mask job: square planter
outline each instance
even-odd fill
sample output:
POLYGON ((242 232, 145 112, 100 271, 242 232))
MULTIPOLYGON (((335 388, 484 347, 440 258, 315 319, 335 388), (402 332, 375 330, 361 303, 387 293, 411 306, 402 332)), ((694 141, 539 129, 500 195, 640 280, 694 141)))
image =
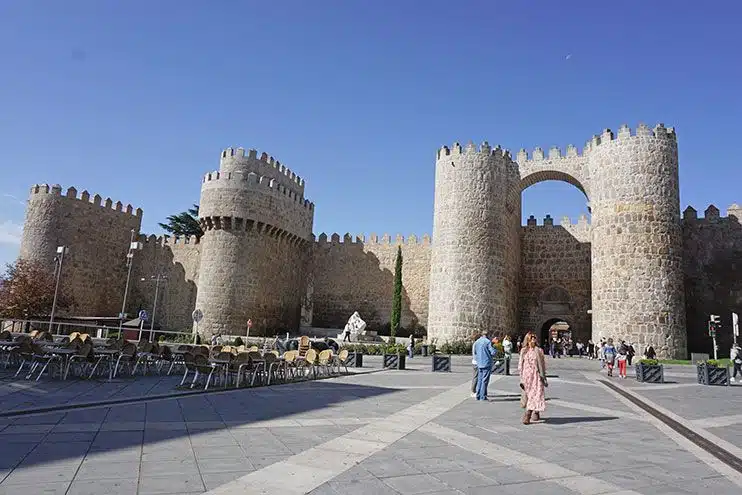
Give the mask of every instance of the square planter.
POLYGON ((664 383, 664 372, 663 367, 660 363, 655 365, 651 364, 637 363, 635 368, 636 370, 636 379, 638 382, 651 383, 664 383))
POLYGON ((395 369, 404 370, 405 366, 406 356, 403 354, 383 354, 383 367, 387 369, 395 369))
POLYGON ((434 372, 451 372, 451 356, 449 355, 437 354, 432 356, 432 366, 431 370, 434 372))
POLYGON ((704 363, 697 365, 697 376, 699 384, 725 386, 729 386, 730 382, 729 377, 729 371, 728 367, 720 367, 710 366, 704 363))
POLYGON ((350 352, 346 361, 346 365, 350 367, 360 368, 363 367, 363 354, 358 352, 352 352, 351 354, 350 352))

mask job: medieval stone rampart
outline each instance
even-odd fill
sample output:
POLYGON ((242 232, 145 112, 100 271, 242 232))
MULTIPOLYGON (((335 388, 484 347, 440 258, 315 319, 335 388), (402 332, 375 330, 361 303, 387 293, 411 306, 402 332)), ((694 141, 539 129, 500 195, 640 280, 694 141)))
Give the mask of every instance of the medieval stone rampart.
POLYGON ((206 174, 202 186, 199 214, 200 222, 205 233, 201 241, 201 262, 196 305, 205 315, 198 329, 207 336, 217 332, 232 334, 246 333, 248 320, 252 320, 254 333, 269 333, 285 329, 297 329, 300 321, 302 300, 306 291, 306 273, 310 250, 314 205, 303 197, 304 182, 274 160, 257 159, 257 151, 250 150, 246 157, 243 149, 222 151, 219 171, 206 174))
POLYGON ((727 208, 726 216, 722 216, 718 208, 713 205, 707 207, 703 216, 699 218, 695 209, 690 206, 683 211, 683 232, 685 285, 688 337, 688 347, 695 352, 706 352, 713 355, 712 341, 707 332, 707 323, 711 314, 720 315, 723 327, 717 334, 720 356, 727 356, 732 342, 732 322, 731 313, 736 312, 742 317, 742 209, 736 203, 727 208))
POLYGON ((431 260, 428 330, 430 338, 442 341, 466 338, 481 330, 510 331, 517 326, 518 275, 520 268, 520 196, 512 197, 508 193, 519 184, 520 178, 517 165, 508 152, 499 147, 493 148, 485 142, 478 148, 472 143, 463 148, 457 142, 452 148, 444 147, 438 151, 436 165, 433 240, 431 260))
POLYGON ((517 333, 521 335, 530 330, 535 332, 542 339, 547 336, 548 329, 557 319, 569 323, 573 339, 585 342, 591 338, 591 319, 587 312, 591 307, 591 265, 590 226, 586 216, 581 216, 577 223, 571 223, 569 217, 563 217, 561 225, 555 225, 553 220, 548 214, 538 226, 535 217, 531 216, 521 231, 521 271, 519 303, 520 325, 517 333))
POLYGON ((106 198, 83 191, 79 196, 76 187, 69 187, 64 195, 61 186, 43 184, 32 186, 28 201, 20 252, 20 257, 39 261, 53 270, 57 246, 68 246, 69 250, 65 257, 62 272, 62 284, 74 298, 74 305, 68 312, 77 316, 114 316, 119 313, 125 281, 125 264, 132 231, 139 233, 143 211, 106 198))
POLYGON ((157 274, 161 277, 154 323, 163 328, 184 331, 188 331, 192 325, 191 314, 195 307, 200 261, 201 244, 196 236, 186 238, 163 236, 157 237, 153 235, 148 236, 140 235, 138 239, 142 244, 142 250, 136 253, 132 269, 132 283, 128 311, 132 314, 137 314, 140 309, 146 309, 152 320, 157 274))
POLYGON ((393 293, 394 270, 398 246, 401 246, 403 259, 402 272, 403 287, 401 325, 407 329, 412 322, 425 326, 427 322, 430 266, 430 240, 428 234, 419 239, 413 235, 405 239, 401 234, 392 239, 387 233, 380 237, 373 233, 368 238, 363 235, 353 236, 346 234, 342 238, 336 233, 329 236, 321 233, 312 247, 312 269, 311 297, 312 323, 316 327, 342 328, 354 311, 358 311, 372 330, 390 322, 393 293))
POLYGON ((686 357, 685 309, 679 195, 677 144, 674 130, 660 124, 653 129, 641 124, 633 135, 627 126, 620 128, 616 137, 609 129, 594 138, 589 151, 590 187, 590 203, 592 214, 592 289, 593 339, 600 336, 622 338, 642 346, 652 344, 661 357, 686 357))

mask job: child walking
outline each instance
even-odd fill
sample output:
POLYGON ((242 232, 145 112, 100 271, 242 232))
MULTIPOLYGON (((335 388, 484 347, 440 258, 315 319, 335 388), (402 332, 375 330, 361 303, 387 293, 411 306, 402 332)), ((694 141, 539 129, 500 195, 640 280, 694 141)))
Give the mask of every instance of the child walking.
POLYGON ((604 361, 607 368, 607 376, 613 376, 613 371, 616 355, 617 353, 612 339, 608 339, 608 340, 604 347, 604 361))

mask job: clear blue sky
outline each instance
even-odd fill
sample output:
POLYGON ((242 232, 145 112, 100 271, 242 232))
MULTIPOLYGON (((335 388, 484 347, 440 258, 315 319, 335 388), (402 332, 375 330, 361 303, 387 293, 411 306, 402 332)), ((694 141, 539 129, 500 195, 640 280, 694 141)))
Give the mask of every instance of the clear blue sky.
MULTIPOLYGON (((712 201, 724 212, 729 203, 740 202, 741 31, 742 1, 621 2, 521 0, 502 1, 322 0, 311 1, 79 0, 53 1, 3 0, 0 9, 0 263, 14 259, 28 186, 43 182, 74 186, 144 208, 144 231, 158 233, 157 221, 198 201, 201 174, 217 168, 220 149, 231 145, 257 148, 276 157, 307 180, 306 196, 316 204, 315 232, 424 234, 431 231, 435 150, 444 143, 486 140, 510 149, 579 145, 606 127, 663 122, 678 129, 680 151, 682 208, 691 203, 701 212, 712 201)), ((571 185, 549 182, 530 187, 524 194, 524 214, 576 217, 585 210, 585 198, 571 185)))

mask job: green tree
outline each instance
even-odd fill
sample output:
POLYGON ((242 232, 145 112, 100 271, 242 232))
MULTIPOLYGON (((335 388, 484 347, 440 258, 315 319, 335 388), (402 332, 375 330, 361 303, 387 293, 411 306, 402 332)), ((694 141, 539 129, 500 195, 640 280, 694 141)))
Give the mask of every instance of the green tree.
POLYGON ((172 235, 189 237, 191 236, 202 237, 204 233, 201 227, 198 219, 199 205, 194 204, 192 208, 178 214, 166 217, 167 223, 158 223, 161 228, 172 235))
MULTIPOLYGON (((36 261, 19 259, 14 263, 6 265, 6 271, 0 278, 0 315, 9 318, 34 318, 45 317, 50 314, 53 303, 56 281, 55 274, 45 266, 36 261)), ((71 299, 61 284, 57 300, 57 310, 63 310, 71 306, 71 299)), ((63 278, 66 267, 63 266, 63 278)))
POLYGON ((401 318, 402 302, 402 266, 403 260, 401 246, 398 247, 395 264, 393 297, 391 317, 390 343, 395 343, 395 337, 398 332, 401 318))

